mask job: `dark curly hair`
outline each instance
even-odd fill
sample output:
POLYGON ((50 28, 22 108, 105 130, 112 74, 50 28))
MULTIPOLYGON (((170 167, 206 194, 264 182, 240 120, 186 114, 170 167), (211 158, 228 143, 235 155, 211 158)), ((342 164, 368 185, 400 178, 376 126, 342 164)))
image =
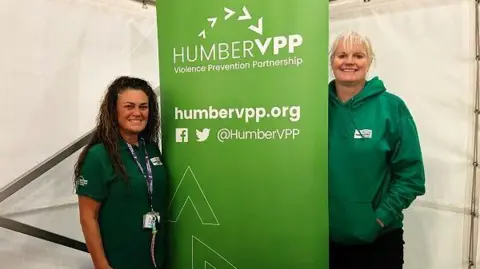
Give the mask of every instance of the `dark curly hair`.
POLYGON ((82 166, 85 158, 90 148, 96 144, 103 143, 110 157, 116 172, 127 181, 127 177, 125 169, 121 161, 118 149, 118 142, 121 138, 118 124, 116 104, 117 104, 118 95, 127 89, 142 90, 148 97, 149 114, 147 124, 144 130, 140 133, 140 137, 144 138, 147 143, 158 143, 159 138, 160 118, 156 95, 152 88, 147 81, 139 78, 125 76, 121 76, 114 80, 109 86, 102 101, 97 119, 97 123, 90 141, 82 151, 74 167, 74 173, 75 179, 80 177, 82 166))

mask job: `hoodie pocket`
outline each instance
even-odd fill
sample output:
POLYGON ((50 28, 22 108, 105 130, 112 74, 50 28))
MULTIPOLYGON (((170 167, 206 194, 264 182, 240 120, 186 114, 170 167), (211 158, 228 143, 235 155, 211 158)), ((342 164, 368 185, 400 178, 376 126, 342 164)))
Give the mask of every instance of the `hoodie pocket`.
POLYGON ((376 215, 370 202, 358 202, 339 200, 334 198, 330 200, 330 231, 331 239, 336 242, 346 244, 364 244, 373 242, 377 237, 381 229, 381 228, 376 219, 376 215))

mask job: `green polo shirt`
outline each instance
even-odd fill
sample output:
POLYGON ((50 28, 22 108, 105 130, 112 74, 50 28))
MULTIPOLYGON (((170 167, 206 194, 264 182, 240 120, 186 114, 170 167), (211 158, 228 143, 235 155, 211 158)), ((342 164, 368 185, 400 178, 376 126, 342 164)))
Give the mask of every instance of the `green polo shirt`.
MULTIPOLYGON (((152 231, 142 227, 143 215, 150 211, 146 181, 130 152, 125 140, 120 140, 118 150, 128 176, 129 185, 115 172, 110 158, 103 144, 95 145, 88 151, 81 172, 82 176, 77 181, 76 194, 83 196, 87 196, 102 203, 99 213, 99 225, 105 253, 111 267, 115 269, 154 269, 150 252, 150 247, 152 236, 152 231)), ((153 209, 161 214, 161 220, 156 238, 156 248, 155 252, 157 264, 160 268, 164 261, 166 253, 166 231, 165 227, 167 202, 166 171, 164 166, 160 159, 160 152, 156 144, 146 144, 147 151, 153 172, 153 209)), ((147 173, 143 147, 133 146, 145 173, 147 173)))

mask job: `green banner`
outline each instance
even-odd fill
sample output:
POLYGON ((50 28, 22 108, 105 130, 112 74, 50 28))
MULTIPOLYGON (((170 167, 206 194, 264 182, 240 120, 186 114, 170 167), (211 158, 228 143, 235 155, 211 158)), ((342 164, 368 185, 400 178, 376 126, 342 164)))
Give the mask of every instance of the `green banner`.
POLYGON ((169 222, 171 269, 328 269, 327 139, 328 27, 328 1, 291 1, 253 0, 237 1, 157 0, 162 118, 163 150, 171 181, 171 189, 169 222))

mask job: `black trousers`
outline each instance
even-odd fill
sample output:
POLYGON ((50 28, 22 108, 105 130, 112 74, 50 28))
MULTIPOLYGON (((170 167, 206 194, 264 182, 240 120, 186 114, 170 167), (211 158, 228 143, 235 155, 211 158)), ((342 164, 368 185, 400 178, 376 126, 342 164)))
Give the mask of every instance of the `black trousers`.
POLYGON ((330 242, 330 269, 402 269, 404 261, 404 250, 403 229, 396 229, 377 238, 377 240, 370 244, 363 245, 345 246, 330 242))

